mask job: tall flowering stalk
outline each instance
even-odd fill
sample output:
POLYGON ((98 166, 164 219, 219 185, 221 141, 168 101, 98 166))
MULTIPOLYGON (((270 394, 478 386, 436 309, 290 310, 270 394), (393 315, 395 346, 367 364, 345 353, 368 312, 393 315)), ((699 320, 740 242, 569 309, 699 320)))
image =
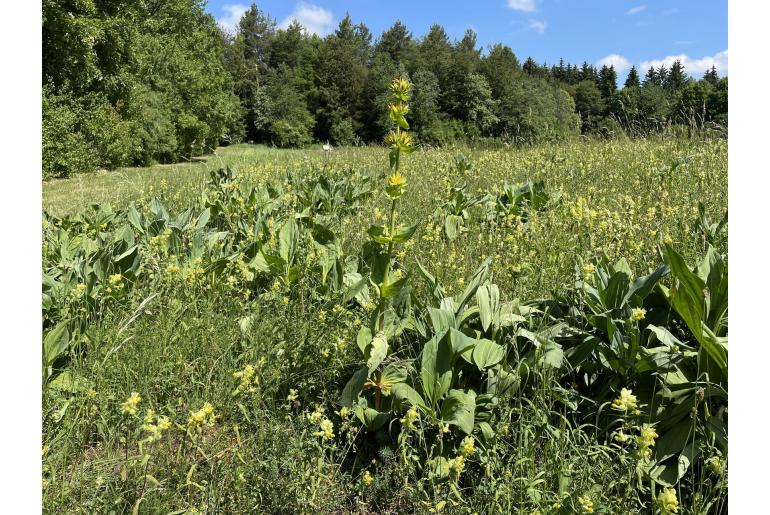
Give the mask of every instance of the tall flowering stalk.
POLYGON ((409 111, 408 103, 411 89, 411 84, 407 79, 397 78, 389 86, 394 101, 389 105, 389 117, 393 126, 385 137, 385 142, 389 148, 390 175, 387 180, 385 191, 386 195, 391 199, 388 227, 372 227, 369 233, 376 242, 387 245, 385 256, 385 265, 382 281, 379 285, 379 297, 377 331, 383 331, 385 322, 385 312, 387 300, 396 295, 405 282, 406 277, 396 280, 391 277, 392 261, 394 245, 406 242, 415 231, 416 225, 402 228, 395 225, 396 211, 398 202, 405 192, 407 182, 405 176, 401 172, 401 157, 414 151, 411 136, 408 132, 409 125, 405 117, 409 111))

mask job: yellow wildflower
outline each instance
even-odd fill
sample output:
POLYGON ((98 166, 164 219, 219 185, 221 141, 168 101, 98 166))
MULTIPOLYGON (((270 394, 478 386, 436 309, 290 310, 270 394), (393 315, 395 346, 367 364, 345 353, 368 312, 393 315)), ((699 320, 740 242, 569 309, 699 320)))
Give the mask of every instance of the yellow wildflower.
POLYGON ((329 419, 325 418, 319 423, 319 431, 314 432, 314 436, 320 437, 324 440, 329 440, 333 439, 335 435, 333 431, 333 423, 329 419))
POLYGON ((630 411, 635 411, 638 407, 637 401, 637 397, 631 393, 633 391, 622 387, 619 397, 612 402, 612 407, 615 409, 627 412, 630 411))
POLYGON ((652 453, 652 447, 654 447, 656 438, 659 436, 652 425, 644 424, 640 432, 640 435, 636 438, 638 449, 638 456, 641 458, 649 458, 652 453))
POLYGON ((389 86, 391 93, 399 100, 406 102, 411 89, 411 83, 407 80, 402 78, 398 78, 393 80, 389 86))
POLYGON ((465 458, 463 455, 459 455, 449 462, 449 467, 452 472, 458 477, 464 470, 465 466, 465 458))
POLYGON ((397 198, 403 195, 405 191, 406 181, 405 177, 398 171, 395 171, 388 179, 388 184, 386 188, 386 193, 392 198, 397 198))
POLYGON ((416 429, 415 423, 419 418, 419 414, 416 408, 413 405, 407 412, 404 417, 400 419, 400 423, 408 429, 416 429))
POLYGON ((676 492, 673 488, 666 488, 657 496, 657 501, 662 513, 666 515, 678 512, 678 505, 679 505, 676 492))
POLYGON ((362 478, 362 484, 366 487, 370 486, 374 481, 374 479, 372 475, 371 475, 369 471, 365 471, 362 478))
POLYGON ((462 440, 460 448, 462 455, 467 456, 472 455, 475 451, 475 442, 473 436, 467 436, 462 440))
POLYGON ((213 407, 210 403, 206 402, 198 411, 192 412, 188 420, 188 428, 198 431, 205 425, 212 426, 214 423, 216 418, 213 407))
POLYGON ((635 322, 644 319, 646 315, 647 311, 643 308, 633 308, 632 310, 631 321, 635 322))
POLYGON ((581 512, 585 514, 592 513, 594 512, 594 504, 590 496, 586 495, 578 497, 578 503, 581 509, 581 512))
POLYGON ((141 396, 136 392, 132 392, 130 396, 126 401, 121 404, 121 410, 123 414, 132 415, 136 415, 138 406, 141 400, 141 396))

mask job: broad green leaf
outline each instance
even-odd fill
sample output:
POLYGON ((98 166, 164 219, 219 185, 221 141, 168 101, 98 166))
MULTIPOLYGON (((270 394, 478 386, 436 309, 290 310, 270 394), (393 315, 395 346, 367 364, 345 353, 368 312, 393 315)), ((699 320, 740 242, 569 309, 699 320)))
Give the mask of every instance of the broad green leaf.
POLYGON ((668 265, 663 265, 650 274, 646 276, 638 278, 632 283, 623 300, 623 304, 628 303, 636 307, 642 306, 643 301, 652 290, 662 277, 668 273, 669 269, 668 265))
POLYGON ((514 393, 518 390, 520 377, 516 374, 508 371, 499 366, 489 370, 488 388, 488 392, 495 395, 500 398, 503 398, 514 393))
POLYGON ((396 297, 406 284, 409 276, 405 276, 400 279, 394 282, 383 284, 381 288, 380 294, 382 298, 389 299, 396 297))
POLYGON ((485 332, 489 329, 499 310, 499 290, 496 284, 484 284, 477 289, 476 296, 482 326, 485 332))
POLYGON ((561 368, 564 358, 564 352, 561 346, 557 342, 549 341, 544 344, 543 349, 542 362, 547 366, 557 369, 561 368))
POLYGON ((487 339, 481 339, 477 341, 473 350, 472 357, 473 363, 482 371, 495 365, 501 362, 505 356, 505 351, 502 346, 487 339))
POLYGON ((672 273, 676 279, 676 283, 670 290, 669 299, 673 307, 684 321, 696 339, 700 342, 702 338, 702 322, 705 316, 705 284, 699 277, 690 271, 683 259, 672 247, 666 244, 667 255, 672 273))
POLYGON ((456 305, 455 314, 458 314, 464 310, 465 306, 468 301, 476 292, 480 284, 482 284, 487 278, 489 274, 489 266, 492 261, 492 257, 487 257, 477 269, 459 299, 456 305))
POLYGON ((205 208, 197 218, 195 227, 199 230, 204 229, 210 219, 211 214, 211 210, 209 208, 205 208))
POLYGON ((463 221, 462 217, 460 216, 450 214, 446 216, 444 224, 445 234, 449 240, 455 240, 460 233, 463 221))
POLYGON ((629 287, 629 278, 625 272, 619 271, 611 276, 606 288, 605 288, 600 291, 600 295, 603 306, 607 309, 618 309, 622 307, 624 299, 629 287))
POLYGON ((677 455, 682 452, 691 436, 692 421, 688 418, 678 424, 671 429, 662 434, 657 441, 655 448, 655 454, 657 462, 663 462, 672 456, 677 455))
POLYGON ((50 367, 54 362, 67 348, 70 342, 70 334, 68 328, 69 319, 61 322, 55 327, 47 333, 43 341, 43 354, 44 364, 46 368, 50 367))
POLYGON ((429 410, 424 400, 420 394, 405 382, 401 382, 394 385, 391 391, 391 393, 397 403, 418 407, 425 411, 429 410))
POLYGON ((453 389, 449 391, 448 395, 441 405, 441 417, 443 421, 449 424, 455 425, 466 434, 471 434, 473 430, 474 424, 476 400, 476 393, 472 390, 465 391, 453 389))
POLYGON ((403 243, 409 240, 416 230, 419 224, 414 224, 414 225, 403 227, 399 227, 395 229, 392 238, 393 243, 403 243))
POLYGON ((368 375, 368 367, 362 367, 354 373, 347 383, 342 392, 340 402, 342 406, 351 407, 356 403, 356 400, 362 390, 368 375))
POLYGON ((372 239, 374 241, 381 244, 387 244, 391 242, 391 237, 387 235, 387 229, 383 226, 371 226, 367 232, 372 239))
POLYGON ((379 381, 380 384, 386 387, 393 387, 398 384, 405 382, 407 378, 407 373, 403 366, 394 363, 390 363, 384 368, 379 381))
POLYGON ((452 376, 451 357, 451 349, 448 337, 446 339, 446 332, 443 332, 430 339, 425 345, 422 352, 421 367, 420 374, 424 392, 431 405, 435 406, 437 402, 449 389, 451 385, 452 376))
POLYGON ((430 307, 428 310, 435 334, 445 331, 455 326, 455 317, 453 312, 442 309, 430 307))
POLYGON ((355 409, 355 415, 364 425, 369 431, 375 431, 379 429, 389 420, 390 416, 388 413, 382 413, 370 408, 364 408, 358 405, 355 409))
POLYGON ((369 345, 372 340, 373 336, 371 331, 369 327, 363 326, 359 329, 357 336, 357 344, 362 354, 362 355, 366 355, 368 345, 369 345))
POLYGON ((297 247, 299 238, 298 233, 298 228, 294 218, 292 215, 283 225, 279 233, 279 254, 284 261, 289 264, 293 262, 297 247))
POLYGON ((701 340, 700 338, 701 349, 707 353, 708 355, 720 369, 725 370, 727 369, 728 354, 727 347, 727 337, 717 337, 704 322, 701 327, 701 340))
POLYGON ((430 468, 431 474, 434 479, 442 479, 448 477, 450 470, 449 466, 449 462, 444 456, 439 456, 430 460, 430 468))
POLYGON ((387 356, 388 348, 388 344, 384 334, 378 333, 372 340, 370 345, 367 348, 366 359, 367 357, 367 366, 370 374, 377 368, 387 356))
POLYGON ((475 338, 468 336, 454 328, 450 328, 450 340, 454 356, 463 356, 469 363, 473 363, 471 356, 472 351, 477 342, 475 338))

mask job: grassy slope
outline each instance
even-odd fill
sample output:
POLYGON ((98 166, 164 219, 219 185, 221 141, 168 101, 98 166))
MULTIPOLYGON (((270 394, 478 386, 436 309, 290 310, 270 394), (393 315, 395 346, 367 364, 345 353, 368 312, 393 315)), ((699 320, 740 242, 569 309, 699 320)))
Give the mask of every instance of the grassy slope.
MULTIPOLYGON (((363 512, 413 511, 422 494, 400 483, 407 471, 388 468, 370 439, 349 455, 341 427, 338 450, 320 449, 303 415, 323 403, 329 413, 359 354, 353 341, 363 313, 334 314, 333 308, 300 293, 286 292, 267 300, 218 285, 191 288, 164 282, 155 292, 146 284, 108 312, 91 337, 90 351, 71 364, 72 370, 89 381, 94 395, 78 395, 65 408, 63 399, 54 399, 48 408, 44 432, 44 492, 46 511, 130 512, 135 506, 149 512, 195 509, 231 512, 363 512), (150 460, 144 466, 133 434, 127 447, 119 407, 132 390, 142 393, 141 407, 176 416, 180 424, 205 402, 211 402, 221 419, 199 439, 197 449, 185 447, 172 437, 144 450, 150 460), (254 397, 234 399, 231 395, 236 383, 231 374, 250 363, 258 365, 261 385, 254 397), (375 486, 365 491, 341 460, 357 455, 377 458, 375 486), (119 330, 144 298, 159 293, 149 310, 121 334, 119 330), (252 328, 244 333, 238 325, 244 316, 253 316, 252 328), (290 387, 300 391, 296 404, 285 400, 290 387), (281 303, 281 295, 294 295, 299 300, 281 303)), ((529 234, 515 234, 505 227, 476 230, 477 214, 469 222, 470 232, 447 244, 429 222, 433 210, 444 201, 448 187, 461 182, 452 170, 455 151, 417 152, 407 159, 408 192, 403 202, 402 219, 422 222, 418 238, 404 260, 411 267, 416 259, 430 266, 454 294, 485 255, 495 256, 495 278, 505 300, 517 296, 528 299, 571 285, 574 260, 594 256, 601 248, 613 257, 626 256, 634 269, 642 270, 657 262, 655 247, 668 234, 687 256, 697 255, 701 244, 689 231, 695 200, 703 200, 713 220, 726 205, 726 143, 701 144, 688 141, 634 141, 535 147, 531 149, 470 153, 476 166, 467 179, 470 192, 498 189, 505 182, 544 179, 550 191, 562 190, 564 205, 531 220, 529 234), (582 196, 588 219, 577 223, 569 215, 582 196), (688 162, 671 173, 670 164, 686 156, 688 162)), ((537 440, 540 414, 529 406, 554 402, 544 391, 541 397, 518 401, 523 406, 509 448, 489 464, 491 472, 457 511, 545 509, 553 504, 563 470, 570 470, 572 500, 589 491, 609 507, 633 509, 633 499, 606 499, 601 492, 623 492, 617 464, 576 431, 567 431, 563 440, 537 440)), ((44 208, 56 214, 75 212, 96 201, 121 206, 162 193, 173 213, 198 197, 206 172, 222 163, 234 165, 255 182, 278 177, 287 169, 311 171, 326 160, 321 150, 285 151, 242 145, 221 149, 204 163, 150 167, 44 183, 44 208)), ((365 239, 364 230, 374 221, 382 222, 383 199, 375 198, 365 212, 340 220, 344 247, 356 251, 365 239)), ((385 168, 386 158, 381 148, 336 150, 329 160, 336 171, 385 168)))

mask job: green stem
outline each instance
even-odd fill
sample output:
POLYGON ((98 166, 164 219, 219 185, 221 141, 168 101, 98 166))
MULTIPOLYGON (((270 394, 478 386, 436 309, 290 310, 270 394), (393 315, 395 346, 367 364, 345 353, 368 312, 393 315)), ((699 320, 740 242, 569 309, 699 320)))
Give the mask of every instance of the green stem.
MULTIPOLYGON (((386 300, 382 294, 382 286, 387 284, 390 271, 393 247, 393 241, 391 240, 388 244, 387 253, 387 257, 384 272, 383 279, 381 283, 379 308, 378 306, 379 314, 379 331, 383 331, 385 321, 384 317, 385 311, 385 300, 386 300)), ((392 238, 394 232, 395 216, 395 212, 397 199, 392 199, 391 208, 389 218, 389 236, 392 238)))

